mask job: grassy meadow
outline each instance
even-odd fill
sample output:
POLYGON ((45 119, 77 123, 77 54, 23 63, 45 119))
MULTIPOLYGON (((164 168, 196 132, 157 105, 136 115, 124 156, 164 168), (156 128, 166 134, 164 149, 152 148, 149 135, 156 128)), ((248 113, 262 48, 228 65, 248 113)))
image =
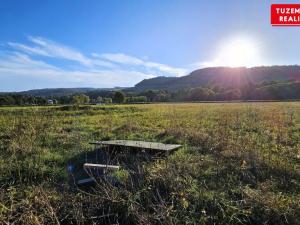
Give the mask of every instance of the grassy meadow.
POLYGON ((82 106, 24 107, 0 107, 0 224, 182 224, 300 224, 300 102, 262 103, 220 103, 168 104, 82 106), (89 140, 129 139, 183 144, 182 148, 166 159, 144 164, 139 175, 122 171, 116 176, 123 185, 113 186, 108 181, 91 189, 80 189, 69 186, 66 165, 68 161, 78 154, 92 150, 89 140))

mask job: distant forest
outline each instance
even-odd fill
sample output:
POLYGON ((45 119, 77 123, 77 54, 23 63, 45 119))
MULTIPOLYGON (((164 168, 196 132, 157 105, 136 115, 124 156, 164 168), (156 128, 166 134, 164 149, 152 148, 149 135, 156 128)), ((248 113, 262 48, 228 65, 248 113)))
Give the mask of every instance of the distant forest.
POLYGON ((254 83, 249 83, 240 87, 221 87, 216 85, 210 86, 209 85, 196 87, 185 88, 174 91, 168 90, 159 90, 153 89, 141 91, 135 91, 130 89, 114 90, 88 89, 70 93, 66 89, 65 94, 62 89, 59 96, 52 95, 46 96, 35 96, 34 94, 22 93, 8 93, 0 95, 0 105, 37 105, 60 104, 87 104, 120 103, 135 103, 158 102, 172 102, 207 101, 222 101, 245 100, 300 100, 300 82, 296 81, 264 81, 264 82, 253 84, 254 83))

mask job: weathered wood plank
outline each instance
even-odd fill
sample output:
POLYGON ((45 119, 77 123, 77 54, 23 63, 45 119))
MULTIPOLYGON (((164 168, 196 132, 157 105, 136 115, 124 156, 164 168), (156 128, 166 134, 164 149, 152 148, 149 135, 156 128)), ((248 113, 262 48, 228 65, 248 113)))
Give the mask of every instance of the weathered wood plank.
POLYGON ((147 150, 166 151, 172 151, 177 149, 181 147, 181 145, 175 144, 166 144, 155 142, 136 141, 128 140, 113 140, 109 141, 100 141, 92 142, 89 144, 99 145, 114 146, 125 147, 134 148, 138 148, 147 150))
POLYGON ((117 170, 121 167, 120 166, 112 165, 98 164, 86 163, 82 166, 86 169, 104 169, 117 170))

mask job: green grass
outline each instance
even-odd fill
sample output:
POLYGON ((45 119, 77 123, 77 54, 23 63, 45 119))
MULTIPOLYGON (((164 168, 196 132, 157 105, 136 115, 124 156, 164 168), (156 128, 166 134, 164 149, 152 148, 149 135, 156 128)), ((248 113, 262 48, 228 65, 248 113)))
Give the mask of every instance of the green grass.
POLYGON ((300 102, 260 103, 226 103, 134 105, 33 107, 4 107, 0 109, 0 223, 29 224, 111 224, 119 222, 121 224, 300 224, 300 102), (105 182, 92 190, 80 190, 69 187, 66 169, 66 162, 79 154, 92 149, 88 142, 92 140, 108 140, 111 139, 129 139, 182 144, 184 147, 166 159, 143 165, 141 173, 135 174, 122 171, 114 176, 123 184, 115 187, 105 182))

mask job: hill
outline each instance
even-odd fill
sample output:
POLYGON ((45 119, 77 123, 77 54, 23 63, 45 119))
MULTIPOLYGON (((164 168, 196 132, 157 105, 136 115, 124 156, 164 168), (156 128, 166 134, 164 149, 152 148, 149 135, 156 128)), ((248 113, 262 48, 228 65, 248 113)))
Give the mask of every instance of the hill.
POLYGON ((135 87, 134 89, 138 90, 155 89, 165 89, 170 83, 175 82, 179 79, 176 77, 164 77, 160 76, 162 77, 158 77, 147 79, 144 80, 135 85, 135 87))
POLYGON ((52 96, 56 96, 58 97, 63 96, 67 96, 75 94, 84 93, 85 93, 89 91, 95 90, 95 88, 48 88, 44 89, 37 89, 19 92, 17 93, 19 94, 31 96, 47 97, 52 96))
POLYGON ((115 90, 123 90, 131 103, 136 96, 135 101, 141 101, 141 99, 152 102, 185 101, 207 101, 240 100, 283 100, 300 99, 300 66, 273 66, 267 67, 258 67, 248 68, 242 67, 238 68, 218 67, 214 67, 195 70, 188 75, 180 77, 159 77, 143 80, 131 88, 118 87, 112 88, 67 88, 41 89, 10 93, 0 93, 0 105, 27 104, 35 104, 45 102, 46 98, 54 98, 61 103, 66 104, 70 103, 72 99, 71 96, 75 94, 85 94, 89 96, 92 102, 96 102, 98 97, 107 98, 113 98, 115 90))
POLYGON ((150 89, 163 89, 171 91, 175 91, 180 89, 187 88, 203 86, 218 86, 224 88, 238 88, 252 83, 253 84, 260 83, 266 81, 288 81, 292 80, 296 81, 300 81, 300 66, 278 66, 245 68, 245 67, 236 68, 222 67, 215 67, 200 69, 193 71, 189 75, 180 77, 160 77, 149 79, 144 80, 135 85, 134 90, 137 91, 144 91, 150 89))
POLYGON ((37 89, 25 91, 17 92, 0 92, 0 94, 15 94, 28 96, 43 97, 55 97, 70 96, 76 94, 96 94, 104 92, 112 91, 116 90, 127 89, 123 87, 116 87, 114 88, 53 88, 37 89))

